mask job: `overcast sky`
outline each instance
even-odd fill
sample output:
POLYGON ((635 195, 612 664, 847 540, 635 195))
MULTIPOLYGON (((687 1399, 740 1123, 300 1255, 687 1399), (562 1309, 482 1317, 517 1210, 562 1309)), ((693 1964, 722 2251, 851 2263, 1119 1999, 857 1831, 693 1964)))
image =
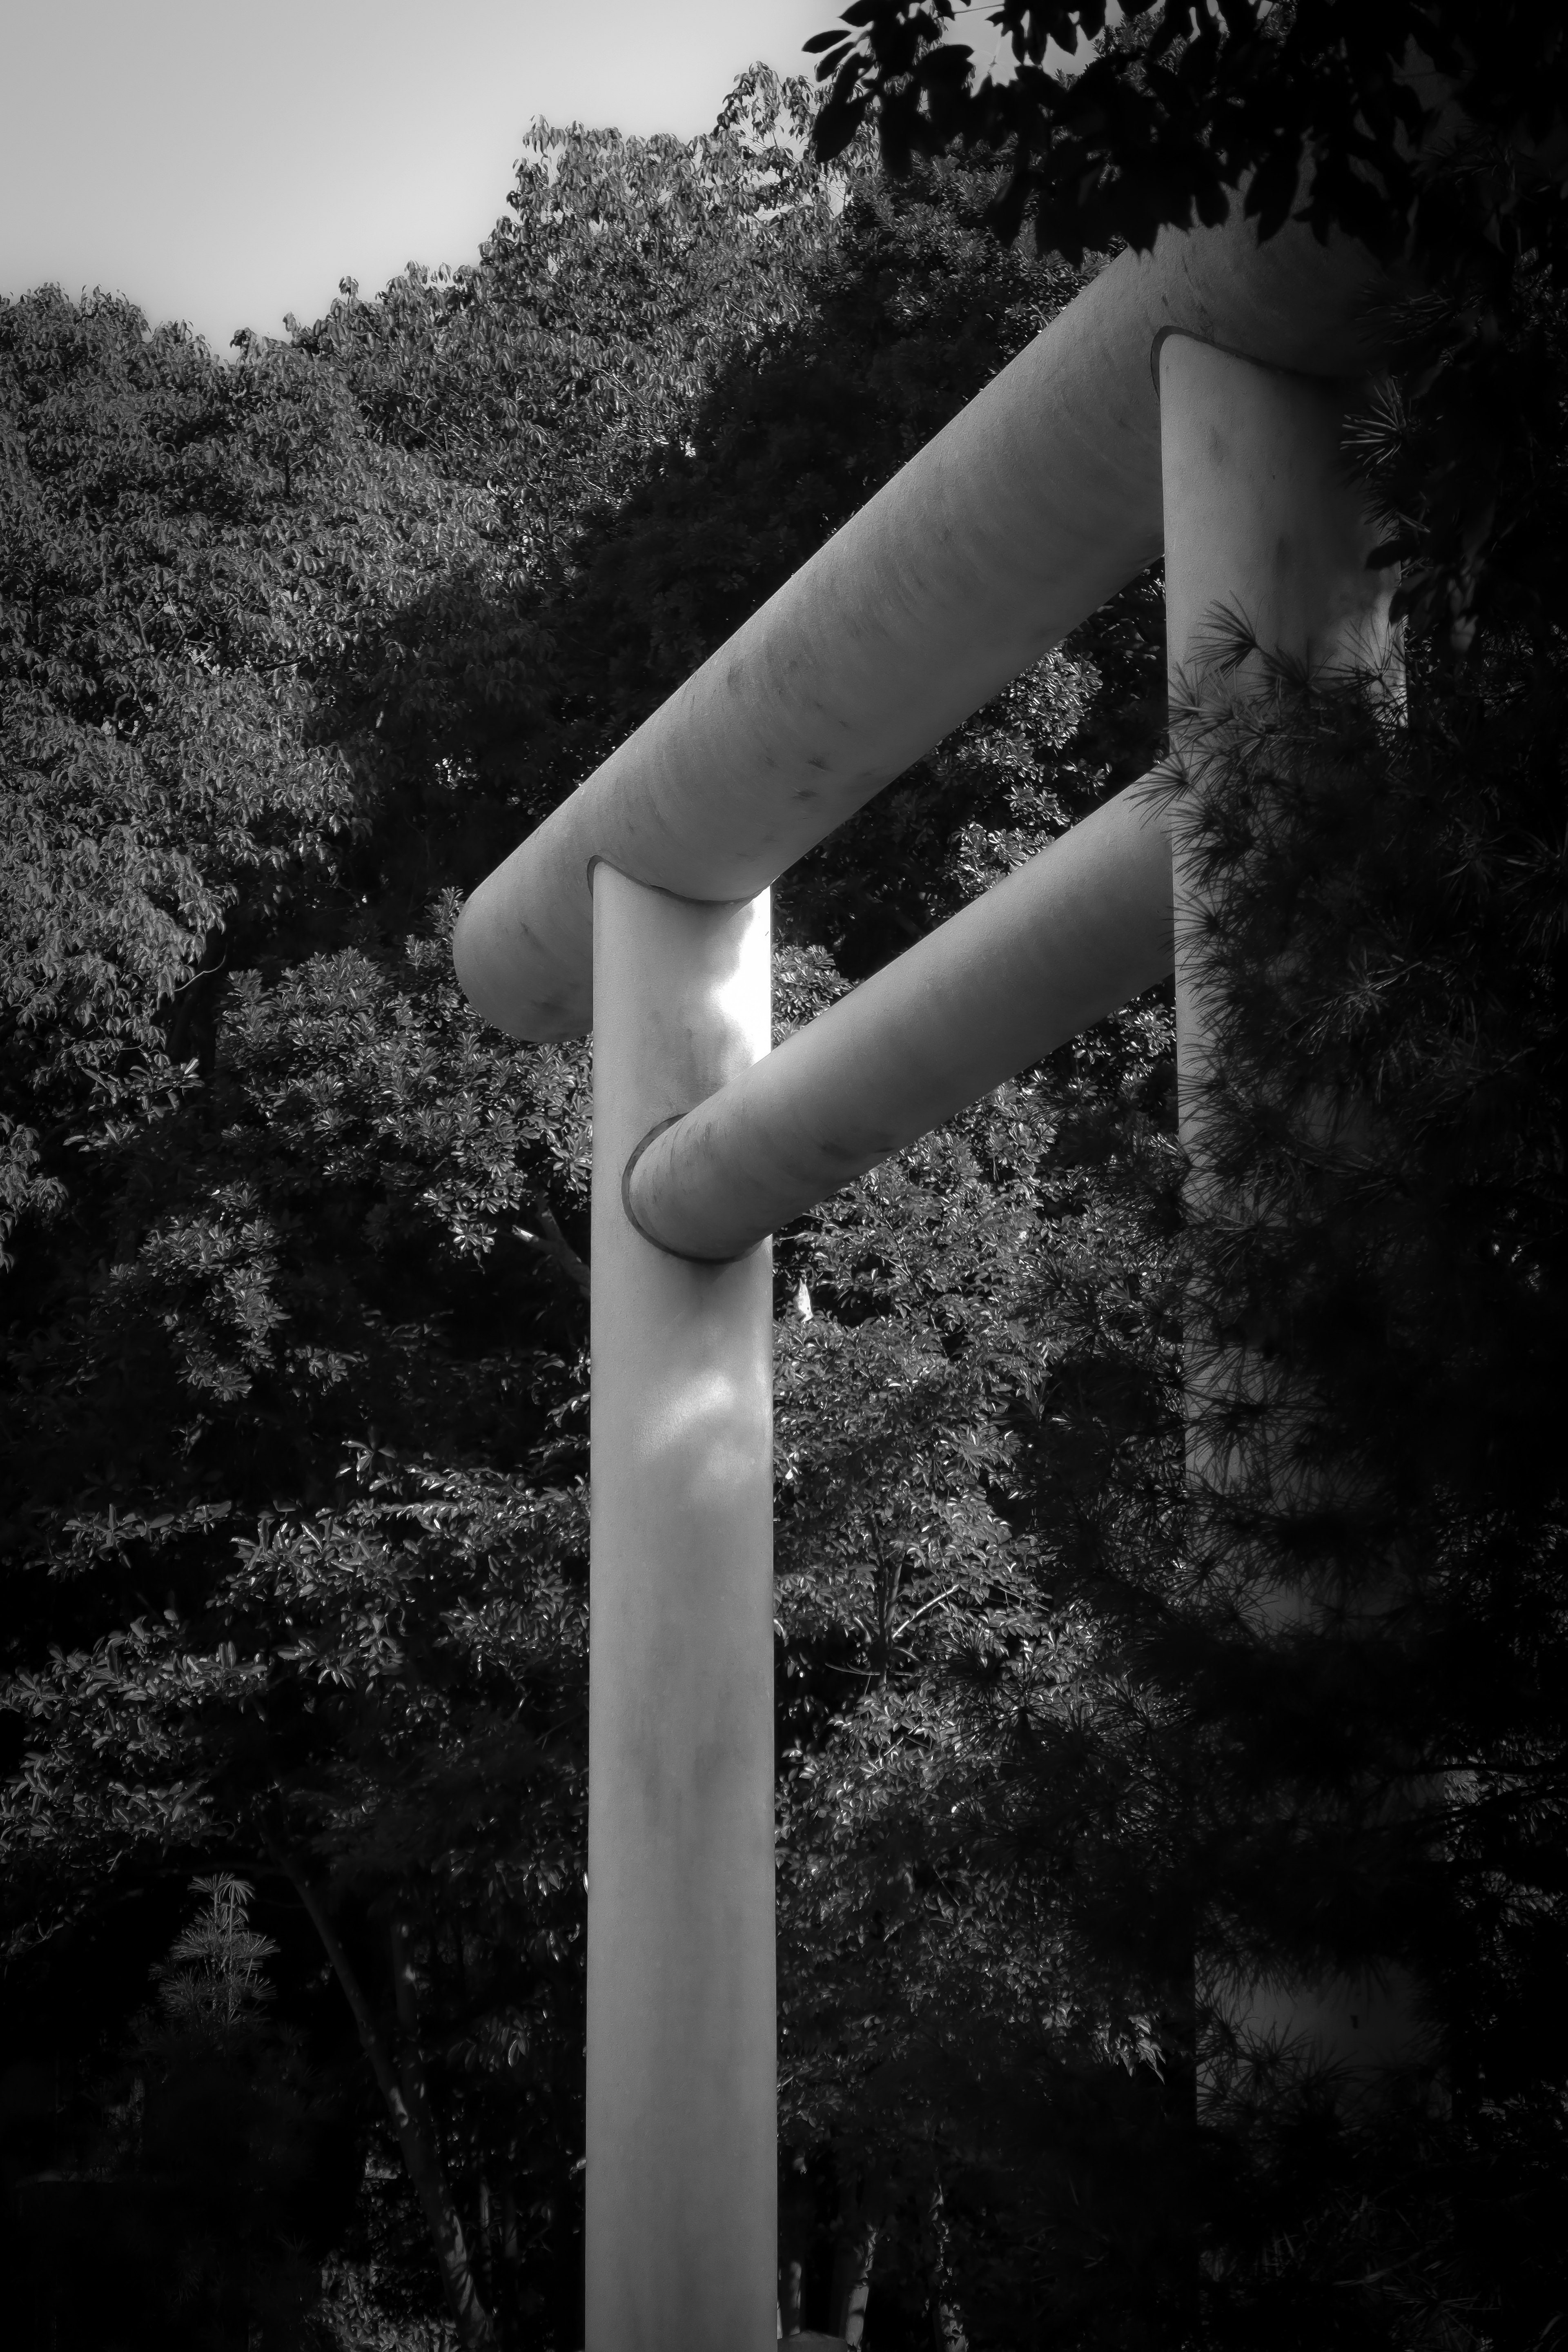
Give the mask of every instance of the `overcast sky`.
POLYGON ((74 297, 96 286, 130 295, 154 320, 183 318, 223 351, 238 326, 278 334, 284 311, 319 317, 347 273, 371 293, 412 258, 433 264, 469 260, 501 210, 525 125, 534 116, 689 135, 710 123, 736 72, 759 58, 784 70, 803 70, 802 41, 836 21, 845 0, 4 0, 5 125, 0 137, 0 294, 56 281, 74 297))

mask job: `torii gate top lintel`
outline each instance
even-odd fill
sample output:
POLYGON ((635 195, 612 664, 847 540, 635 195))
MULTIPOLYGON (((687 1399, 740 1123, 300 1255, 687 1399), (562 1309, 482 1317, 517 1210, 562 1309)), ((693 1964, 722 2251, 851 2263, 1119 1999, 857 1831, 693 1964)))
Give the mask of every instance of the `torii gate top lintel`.
POLYGON ((602 858, 630 877, 702 902, 749 899, 1078 625, 1160 552, 1163 540, 1157 347, 1173 331, 1284 371, 1327 378, 1361 378, 1377 360, 1373 326, 1391 291, 1362 248, 1290 225, 1264 245, 1237 205, 1221 228, 1162 234, 1152 253, 1115 257, 973 402, 815 555, 479 887, 463 911, 454 946, 458 974, 474 1006, 512 1035, 545 1041, 584 1033, 592 1022, 591 866, 602 858))

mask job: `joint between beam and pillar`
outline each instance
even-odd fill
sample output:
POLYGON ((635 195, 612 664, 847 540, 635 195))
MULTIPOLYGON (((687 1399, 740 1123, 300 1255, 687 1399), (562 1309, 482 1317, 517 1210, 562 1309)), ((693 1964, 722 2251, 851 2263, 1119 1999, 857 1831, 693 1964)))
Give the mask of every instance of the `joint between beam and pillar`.
POLYGON ((697 1265, 721 1265, 735 1263, 763 1244, 761 1239, 752 1243, 749 1248, 721 1255, 679 1249, 666 1242, 638 1215, 634 1196, 634 1179, 638 1164, 648 1149, 671 1129, 681 1123, 687 1113, 673 1113, 657 1122, 635 1147, 626 1160, 621 1179, 621 1201, 626 1219, 638 1234, 653 1247, 681 1263, 697 1265))

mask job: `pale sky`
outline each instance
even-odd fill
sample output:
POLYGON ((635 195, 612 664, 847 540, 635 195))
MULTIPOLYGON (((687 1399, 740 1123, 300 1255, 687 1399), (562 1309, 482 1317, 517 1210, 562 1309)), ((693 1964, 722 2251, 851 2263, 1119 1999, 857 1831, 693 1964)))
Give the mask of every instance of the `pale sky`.
POLYGON ((345 274, 372 294, 411 258, 435 265, 469 261, 502 209, 526 124, 536 116, 689 136, 710 123, 736 72, 759 58, 784 71, 809 70, 801 43, 835 22, 846 0, 0 0, 5 121, 0 138, 0 295, 55 281, 74 298, 97 286, 130 296, 155 320, 184 319, 223 352, 238 326, 277 335, 286 310, 308 321, 323 313, 345 274))

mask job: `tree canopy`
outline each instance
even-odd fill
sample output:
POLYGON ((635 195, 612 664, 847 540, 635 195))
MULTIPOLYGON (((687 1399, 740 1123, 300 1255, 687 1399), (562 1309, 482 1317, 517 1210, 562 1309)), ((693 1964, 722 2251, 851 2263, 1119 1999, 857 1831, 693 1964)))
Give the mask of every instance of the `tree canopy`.
POLYGON ((891 173, 953 149, 1001 164, 989 218, 1005 239, 1031 221, 1039 247, 1076 259, 1121 242, 1146 250, 1162 229, 1219 222, 1234 201, 1267 238, 1296 221, 1321 241, 1336 233, 1357 239, 1405 282, 1382 328, 1393 345, 1412 429, 1405 437, 1406 488, 1386 551, 1405 567, 1395 605, 1426 628, 1438 617, 1462 646, 1472 634, 1490 548, 1522 519, 1505 488, 1543 430, 1539 372, 1527 360, 1528 285, 1542 270, 1558 283, 1563 268, 1568 135, 1568 37, 1553 0, 1005 0, 984 12, 998 35, 998 60, 980 73, 969 45, 943 37, 957 18, 978 13, 952 0, 854 0, 837 26, 813 38, 825 99, 814 131, 818 153, 833 157, 871 121, 891 173))

